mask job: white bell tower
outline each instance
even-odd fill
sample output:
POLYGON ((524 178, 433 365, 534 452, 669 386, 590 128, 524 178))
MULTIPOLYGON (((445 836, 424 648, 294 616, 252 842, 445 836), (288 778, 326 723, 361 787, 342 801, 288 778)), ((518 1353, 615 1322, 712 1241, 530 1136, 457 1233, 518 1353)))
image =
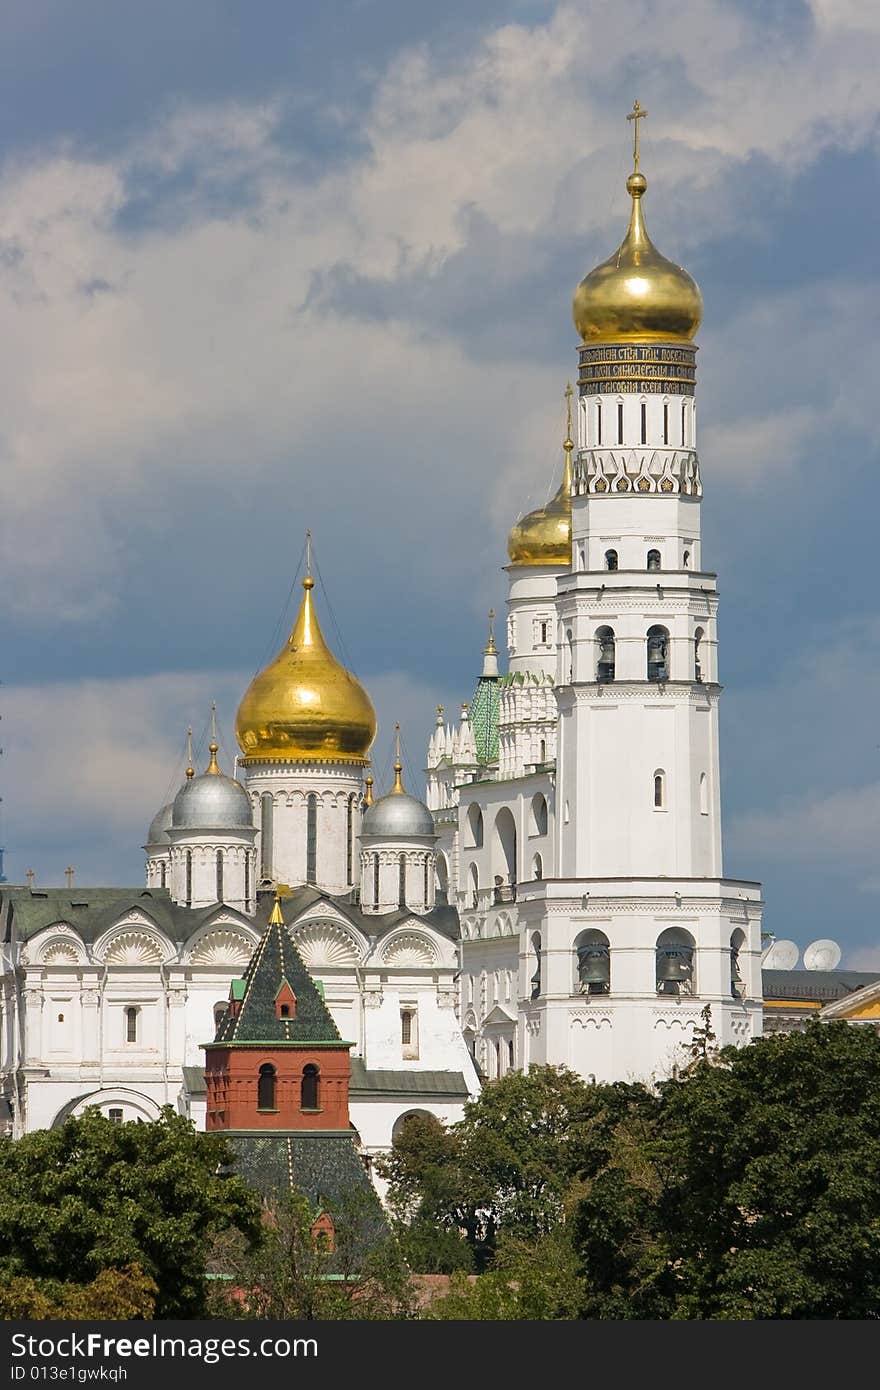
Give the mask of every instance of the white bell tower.
POLYGON ((572 565, 557 577, 556 879, 519 885, 522 1063, 565 1060, 583 1074, 603 1080, 666 1074, 687 1059, 687 1045, 707 1003, 719 1044, 749 1041, 761 1028, 760 887, 722 878, 716 577, 703 562, 700 527, 703 487, 696 445, 696 344, 703 303, 694 280, 655 249, 647 234, 641 207, 647 184, 639 169, 638 129, 645 112, 635 103, 635 170, 626 183, 633 202, 629 231, 619 250, 579 284, 573 312, 581 335, 577 431, 571 502, 572 565))

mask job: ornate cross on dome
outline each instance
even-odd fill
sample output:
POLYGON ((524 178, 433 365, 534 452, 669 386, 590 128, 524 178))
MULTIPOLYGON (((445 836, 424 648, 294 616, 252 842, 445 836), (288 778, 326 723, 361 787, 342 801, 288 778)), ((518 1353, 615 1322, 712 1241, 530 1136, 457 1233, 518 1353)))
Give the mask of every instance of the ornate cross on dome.
POLYGON ((75 872, 74 868, 68 865, 64 872, 66 879, 68 888, 72 888, 75 872))
POLYGON ((573 395, 573 389, 572 384, 568 381, 564 394, 566 401, 566 439, 564 445, 565 448, 573 447, 573 442, 571 439, 571 403, 573 395))
POLYGON ((30 889, 33 889, 35 878, 36 877, 34 869, 28 869, 26 872, 26 877, 28 881, 28 885, 30 889))
POLYGON ((310 529, 307 529, 306 534, 306 572, 307 576, 311 577, 311 533, 310 529))
POLYGON ((639 172, 639 127, 638 123, 640 119, 646 118, 648 114, 646 110, 642 108, 638 100, 634 100, 633 111, 627 114, 627 120, 634 122, 634 166, 635 172, 639 172))

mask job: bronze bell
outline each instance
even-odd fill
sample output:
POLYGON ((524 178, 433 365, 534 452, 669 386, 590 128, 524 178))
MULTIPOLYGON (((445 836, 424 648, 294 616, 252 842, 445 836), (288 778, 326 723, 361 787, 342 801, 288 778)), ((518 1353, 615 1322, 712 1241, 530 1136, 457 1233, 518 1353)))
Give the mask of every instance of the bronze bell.
POLYGON ((657 969, 657 981, 664 983, 669 982, 677 983, 690 979, 692 974, 692 951, 686 947, 673 947, 664 949, 658 952, 657 969))
POLYGON ((610 983, 610 959, 608 947, 590 946, 581 949, 578 953, 578 975, 580 984, 604 986, 610 983))

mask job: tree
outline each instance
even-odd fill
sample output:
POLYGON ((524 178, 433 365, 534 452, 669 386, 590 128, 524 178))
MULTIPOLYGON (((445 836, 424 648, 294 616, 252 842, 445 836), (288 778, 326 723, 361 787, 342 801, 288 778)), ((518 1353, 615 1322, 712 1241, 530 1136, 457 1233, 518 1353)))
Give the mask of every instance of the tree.
POLYGON ((422 1317, 431 1320, 571 1320, 579 1318, 583 1294, 578 1262, 564 1225, 560 1223, 552 1234, 531 1242, 502 1235, 490 1270, 476 1277, 458 1274, 451 1279, 449 1292, 428 1305, 422 1317))
POLYGON ((157 1286, 136 1264, 121 1270, 105 1269, 89 1284, 61 1283, 50 1281, 38 1282, 28 1277, 13 1277, 0 1288, 0 1319, 55 1320, 128 1320, 153 1318, 157 1286))
MULTIPOLYGON (((439 1248, 430 1249, 429 1230, 463 1235, 480 1270, 489 1267, 501 1229, 508 1238, 534 1242, 553 1231, 561 1218, 566 1194, 585 1167, 595 1167, 604 1161, 615 1125, 648 1094, 641 1086, 592 1086, 564 1067, 532 1066, 527 1073, 512 1072, 485 1087, 480 1096, 466 1105, 463 1121, 448 1130, 430 1117, 415 1116, 403 1126, 382 1173, 388 1178, 391 1208, 410 1235, 403 1238, 405 1249, 419 1248, 437 1257, 439 1248)), ((448 1260, 453 1252, 446 1246, 442 1253, 448 1260)))
POLYGON ((764 1038, 744 1049, 724 1048, 711 1060, 696 1060, 680 1080, 663 1082, 651 1112, 619 1126, 607 1165, 594 1175, 576 1213, 574 1237, 585 1275, 585 1315, 603 1317, 739 1319, 746 1318, 870 1318, 880 1316, 880 1039, 871 1028, 815 1023, 802 1033, 764 1038))
POLYGON ((222 1137, 195 1132, 191 1122, 166 1107, 157 1122, 115 1124, 93 1109, 53 1130, 38 1131, 0 1146, 0 1283, 24 1277, 49 1292, 57 1285, 79 1285, 82 1293, 104 1272, 120 1272, 135 1265, 155 1286, 155 1317, 199 1317, 205 1305, 207 1248, 215 1233, 234 1227, 251 1241, 259 1235, 259 1204, 241 1179, 223 1174, 233 1155, 222 1137))
POLYGON ((320 1231, 320 1211, 314 1209, 305 1195, 295 1189, 264 1205, 261 1241, 252 1245, 236 1230, 225 1231, 215 1242, 210 1264, 218 1276, 213 1283, 210 1304, 214 1316, 263 1319, 330 1320, 402 1319, 413 1315, 415 1300, 408 1269, 389 1233, 376 1231, 376 1204, 370 1193, 350 1192, 336 1204, 332 1217, 332 1234, 320 1231))

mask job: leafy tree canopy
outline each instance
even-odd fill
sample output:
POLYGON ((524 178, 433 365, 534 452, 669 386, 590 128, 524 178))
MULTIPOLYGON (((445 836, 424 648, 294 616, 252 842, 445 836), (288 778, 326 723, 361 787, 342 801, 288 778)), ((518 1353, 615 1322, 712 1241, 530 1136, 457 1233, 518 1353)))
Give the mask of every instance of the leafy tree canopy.
POLYGON ((574 1240, 584 1262, 586 1316, 652 1318, 862 1318, 880 1315, 880 1038, 871 1028, 815 1023, 802 1033, 764 1038, 744 1049, 724 1048, 716 1056, 694 1061, 682 1079, 663 1083, 652 1108, 618 1127, 607 1165, 593 1176, 574 1221, 574 1240))
POLYGON ((104 1271, 119 1271, 134 1266, 155 1285, 155 1317, 198 1317, 204 1309, 206 1287, 205 1264, 209 1242, 215 1233, 233 1227, 251 1241, 260 1233, 258 1200, 239 1178, 221 1174, 233 1157, 222 1137, 196 1132, 190 1122, 167 1106, 157 1122, 115 1124, 93 1109, 55 1129, 39 1131, 0 1145, 0 1283, 27 1278, 51 1292, 53 1284, 93 1284, 104 1271))

